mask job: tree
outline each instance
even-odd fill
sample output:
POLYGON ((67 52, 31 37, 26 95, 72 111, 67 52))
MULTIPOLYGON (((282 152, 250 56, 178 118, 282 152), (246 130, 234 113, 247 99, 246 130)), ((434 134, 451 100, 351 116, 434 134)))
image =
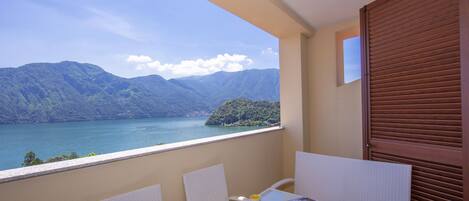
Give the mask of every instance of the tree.
POLYGON ((35 153, 32 150, 25 154, 24 161, 22 164, 23 167, 29 166, 42 164, 46 163, 62 161, 67 160, 75 159, 83 157, 87 157, 96 156, 96 153, 92 152, 87 155, 81 156, 80 156, 75 152, 71 152, 71 153, 67 155, 67 154, 58 155, 47 159, 48 160, 42 161, 41 159, 37 158, 35 153))
POLYGON ((46 160, 46 163, 53 162, 68 160, 79 158, 81 157, 75 152, 71 152, 69 155, 65 154, 60 155, 52 157, 46 160))
POLYGON ((93 152, 92 152, 87 155, 83 157, 87 157, 96 156, 97 154, 93 152))
POLYGON ((41 164, 44 162, 41 159, 37 158, 35 153, 31 151, 27 152, 24 158, 24 161, 22 165, 24 167, 35 165, 41 164))
POLYGON ((75 152, 71 152, 71 153, 68 157, 67 159, 75 159, 81 157, 75 152))

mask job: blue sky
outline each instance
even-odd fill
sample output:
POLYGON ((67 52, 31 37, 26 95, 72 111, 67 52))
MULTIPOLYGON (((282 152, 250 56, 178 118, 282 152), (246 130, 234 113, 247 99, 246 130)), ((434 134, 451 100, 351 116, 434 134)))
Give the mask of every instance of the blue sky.
POLYGON ((34 62, 56 62, 68 60, 97 64, 109 72, 124 77, 133 77, 154 74, 158 74, 168 78, 207 74, 222 70, 227 71, 236 71, 255 68, 278 68, 278 39, 205 0, 109 0, 0 0, 0 45, 0 67, 15 67, 34 62))

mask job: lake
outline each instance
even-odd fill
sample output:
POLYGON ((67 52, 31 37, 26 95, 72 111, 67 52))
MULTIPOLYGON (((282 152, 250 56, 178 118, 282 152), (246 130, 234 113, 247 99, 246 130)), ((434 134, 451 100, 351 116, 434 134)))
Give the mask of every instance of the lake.
POLYGON ((260 127, 230 127, 230 128, 206 126, 204 125, 206 118, 199 117, 197 118, 157 118, 145 119, 113 120, 59 123, 17 124, 0 125, 0 170, 21 167, 25 153, 32 151, 36 152, 36 156, 43 160, 61 154, 68 154, 71 152, 75 152, 82 156, 92 152, 100 154, 145 147, 165 143, 170 143, 200 138, 258 129, 260 127))

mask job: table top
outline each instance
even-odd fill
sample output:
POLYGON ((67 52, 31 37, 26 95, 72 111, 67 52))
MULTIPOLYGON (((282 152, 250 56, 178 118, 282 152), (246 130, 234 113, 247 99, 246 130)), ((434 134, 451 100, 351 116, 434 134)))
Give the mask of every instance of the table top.
POLYGON ((261 194, 261 201, 287 201, 297 199, 304 198, 304 196, 302 196, 274 189, 269 189, 261 194))
MULTIPOLYGON (((295 201, 299 200, 304 201, 308 201, 311 199, 308 199, 303 196, 275 189, 267 189, 267 190, 263 192, 260 194, 261 198, 260 201, 295 201)), ((234 196, 229 198, 231 199, 229 200, 244 201, 250 201, 252 200, 245 197, 241 196, 238 197, 234 196)), ((313 201, 315 200, 310 200, 313 201)))

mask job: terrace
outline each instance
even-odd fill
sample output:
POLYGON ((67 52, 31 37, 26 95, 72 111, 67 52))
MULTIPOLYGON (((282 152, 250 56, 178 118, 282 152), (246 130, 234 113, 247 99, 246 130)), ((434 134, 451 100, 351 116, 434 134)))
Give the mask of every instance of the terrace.
POLYGON ((224 165, 230 195, 247 195, 260 192, 279 180, 294 175, 295 151, 301 151, 349 158, 413 164, 412 200, 469 200, 469 94, 469 0, 406 1, 392 0, 332 0, 211 0, 211 2, 277 37, 280 42, 280 82, 281 126, 252 131, 144 148, 37 166, 0 171, 0 200, 13 201, 100 200, 137 189, 157 184, 161 185, 164 200, 179 201, 186 200, 182 177, 187 172, 221 163, 224 165), (344 79, 342 41, 353 36, 360 36, 362 43, 362 79, 347 83, 344 79))

